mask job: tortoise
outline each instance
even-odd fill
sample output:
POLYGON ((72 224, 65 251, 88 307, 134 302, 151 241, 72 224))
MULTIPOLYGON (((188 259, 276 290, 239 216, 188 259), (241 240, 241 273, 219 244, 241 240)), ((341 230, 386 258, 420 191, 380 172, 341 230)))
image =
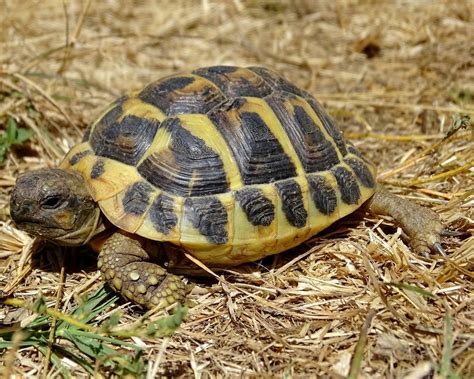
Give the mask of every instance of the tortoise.
POLYGON ((342 134, 315 98, 269 69, 258 67, 213 66, 163 78, 148 85, 142 90, 116 99, 88 129, 81 143, 71 149, 58 168, 41 169, 23 174, 18 179, 11 195, 11 217, 18 228, 60 245, 76 246, 90 243, 99 252, 98 266, 109 286, 127 299, 146 308, 163 307, 185 299, 190 288, 178 274, 193 272, 189 259, 183 258, 185 251, 212 269, 224 268, 255 260, 293 248, 363 205, 372 213, 392 216, 404 229, 417 253, 444 252, 439 241, 444 229, 436 213, 390 193, 376 184, 376 169, 342 134))

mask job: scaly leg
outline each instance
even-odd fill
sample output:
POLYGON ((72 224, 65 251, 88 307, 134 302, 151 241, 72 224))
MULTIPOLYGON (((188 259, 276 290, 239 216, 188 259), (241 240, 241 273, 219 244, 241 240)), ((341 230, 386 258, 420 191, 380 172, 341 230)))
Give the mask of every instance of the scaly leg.
POLYGON ((408 236, 412 246, 418 254, 427 254, 431 250, 444 255, 444 251, 441 246, 440 241, 440 235, 443 235, 445 230, 437 214, 431 210, 420 206, 410 201, 390 193, 379 186, 373 196, 368 202, 368 208, 371 213, 382 215, 388 215, 397 221, 408 236))
POLYGON ((165 307, 176 302, 183 302, 190 288, 177 275, 171 274, 158 265, 149 261, 150 257, 139 240, 116 231, 105 243, 101 250, 98 261, 98 266, 107 282, 113 289, 129 300, 147 308, 152 308, 156 306, 165 307))

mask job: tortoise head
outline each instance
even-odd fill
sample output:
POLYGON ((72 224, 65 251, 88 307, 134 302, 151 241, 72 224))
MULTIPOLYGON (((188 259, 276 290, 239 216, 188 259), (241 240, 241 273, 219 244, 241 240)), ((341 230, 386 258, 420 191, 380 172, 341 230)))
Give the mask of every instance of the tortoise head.
POLYGON ((60 169, 41 169, 35 171, 27 172, 19 177, 12 192, 10 203, 10 213, 15 224, 21 229, 31 234, 53 242, 59 245, 77 246, 87 242, 95 235, 100 224, 100 212, 99 208, 88 191, 84 179, 79 173, 60 169))

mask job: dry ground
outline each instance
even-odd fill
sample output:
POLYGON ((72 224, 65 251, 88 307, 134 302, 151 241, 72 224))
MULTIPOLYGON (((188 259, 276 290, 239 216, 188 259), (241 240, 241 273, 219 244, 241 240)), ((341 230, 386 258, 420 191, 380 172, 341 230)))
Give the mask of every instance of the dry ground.
MULTIPOLYGON (((393 191, 438 211, 446 226, 465 232, 465 236, 442 239, 449 258, 433 256, 426 258, 414 255, 391 220, 357 214, 344 220, 295 251, 250 264, 223 275, 219 282, 203 281, 191 297, 196 303, 181 328, 169 339, 145 339, 145 358, 161 374, 172 376, 221 377, 339 377, 347 375, 358 340, 363 350, 360 377, 419 377, 433 369, 442 377, 474 377, 473 268, 474 249, 473 224, 473 132, 469 125, 445 139, 462 115, 474 116, 474 2, 414 0, 384 1, 255 0, 93 1, 34 1, 0 0, 0 129, 5 129, 9 118, 34 131, 33 141, 10 150, 0 169, 0 287, 17 298, 33 300, 40 289, 50 305, 55 305, 64 253, 46 249, 31 268, 29 238, 9 225, 8 195, 19 173, 31 168, 55 165, 110 100, 167 74, 213 64, 262 65, 275 69, 321 100, 341 128, 378 167, 380 179, 393 191)), ((93 263, 67 254, 65 286, 58 303, 61 310, 69 311, 81 293, 93 293, 101 284, 93 263)), ((29 346, 4 354, 3 368, 18 375, 47 375, 43 355, 29 346)), ((0 322, 8 326, 29 316, 29 312, 1 306, 0 322)), ((138 309, 119 303, 126 313, 121 322, 129 323, 141 315, 138 309)), ((78 365, 71 365, 72 375, 87 376, 86 372, 78 365)), ((50 365, 49 376, 58 375, 50 365)))

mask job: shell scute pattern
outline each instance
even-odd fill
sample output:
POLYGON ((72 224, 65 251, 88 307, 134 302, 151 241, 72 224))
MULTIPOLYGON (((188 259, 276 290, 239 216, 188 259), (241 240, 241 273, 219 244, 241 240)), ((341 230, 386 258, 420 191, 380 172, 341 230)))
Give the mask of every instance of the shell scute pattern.
POLYGON ((270 70, 263 67, 252 67, 248 68, 260 76, 272 87, 275 92, 285 92, 288 94, 292 94, 297 95, 303 97, 305 94, 305 92, 294 85, 284 78, 270 70))
POLYGON ((214 196, 201 198, 199 197, 194 198, 190 197, 185 200, 185 211, 193 227, 199 231, 210 242, 214 244, 224 244, 228 242, 228 233, 227 229, 228 219, 228 214, 225 207, 218 198, 214 196))
POLYGON ((148 238, 178 244, 204 261, 218 264, 241 263, 292 247, 356 208, 371 195, 375 187, 374 170, 351 143, 346 145, 341 133, 313 97, 270 70, 258 67, 242 68, 230 66, 216 66, 196 70, 189 74, 171 76, 152 83, 139 92, 122 98, 112 104, 91 127, 83 143, 72 149, 63 166, 82 172, 95 198, 110 221, 121 228, 148 238))
POLYGON ((92 167, 90 175, 91 179, 96 179, 100 177, 105 171, 105 164, 103 160, 102 159, 98 159, 94 164, 92 167))
POLYGON ((209 80, 219 87, 226 97, 230 98, 247 97, 253 97, 262 98, 272 93, 273 89, 263 78, 252 71, 248 69, 231 66, 216 66, 214 67, 209 67, 196 70, 193 73, 209 80))
POLYGON ((81 151, 72 155, 69 159, 69 164, 72 166, 76 165, 81 159, 88 155, 90 155, 94 153, 90 150, 84 150, 82 151, 81 151))
POLYGON ((136 165, 151 144, 159 125, 159 121, 150 120, 132 115, 122 117, 122 105, 117 105, 108 112, 96 125, 90 137, 90 144, 97 155, 116 160, 131 165, 136 165))
POLYGON ((123 202, 122 203, 125 213, 134 215, 139 216, 143 215, 148 208, 149 207, 150 197, 153 192, 153 187, 146 182, 136 182, 127 189, 123 198, 123 202))
POLYGON ((360 160, 355 158, 347 158, 343 160, 354 172, 357 176, 363 185, 368 188, 373 188, 375 185, 375 180, 367 165, 360 160))
POLYGON ((250 103, 247 98, 241 98, 237 101, 233 101, 231 105, 225 104, 223 110, 216 108, 208 116, 222 134, 231 150, 239 166, 242 180, 245 185, 267 183, 296 176, 295 165, 285 152, 279 139, 271 131, 268 123, 263 120, 264 113, 250 111, 257 102, 250 103))
POLYGON ((142 101, 153 105, 163 111, 166 115, 171 116, 182 114, 197 113, 205 114, 220 103, 225 102, 225 97, 216 85, 206 79, 193 75, 179 75, 162 79, 147 86, 138 96, 142 101))
POLYGON ((173 198, 165 194, 160 194, 153 203, 149 211, 150 215, 150 219, 153 225, 160 233, 167 234, 176 226, 178 222, 178 218, 174 210, 174 202, 173 198))
POLYGON ((161 127, 166 129, 170 136, 168 148, 149 155, 137 168, 139 173, 153 185, 173 194, 184 196, 199 196, 226 192, 229 186, 221 157, 201 139, 182 127, 179 118, 170 117, 163 122, 161 127))
POLYGON ((253 225, 257 226, 258 225, 269 226, 273 222, 275 215, 273 203, 268 199, 260 189, 250 187, 248 188, 244 188, 236 192, 236 199, 246 214, 249 222, 253 225))
POLYGON ((338 148, 341 154, 344 156, 347 154, 347 150, 341 131, 337 128, 319 103, 313 98, 310 95, 306 94, 305 99, 312 108, 316 114, 318 118, 322 123, 325 129, 334 141, 338 148))
POLYGON ((329 215, 333 213, 336 208, 337 204, 337 195, 335 190, 324 176, 318 175, 308 175, 307 179, 311 190, 311 195, 313 200, 316 207, 321 213, 325 215, 329 215))
POLYGON ((300 185, 295 180, 291 179, 285 181, 277 182, 276 187, 282 203, 282 209, 289 223, 297 228, 301 228, 305 226, 307 222, 308 213, 305 207, 302 191, 300 185))
POLYGON ((267 101, 277 116, 288 135, 292 139, 295 150, 306 172, 315 172, 327 170, 339 163, 339 157, 337 153, 337 148, 325 134, 320 126, 316 124, 317 117, 313 114, 310 114, 311 110, 305 103, 304 99, 277 95, 267 98, 267 101))

